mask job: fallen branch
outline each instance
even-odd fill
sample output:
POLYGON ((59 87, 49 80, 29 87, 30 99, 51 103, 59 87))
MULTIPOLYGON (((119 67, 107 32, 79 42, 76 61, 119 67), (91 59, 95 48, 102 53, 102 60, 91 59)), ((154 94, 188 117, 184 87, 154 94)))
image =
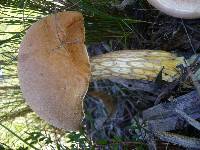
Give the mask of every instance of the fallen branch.
POLYGON ((200 123, 194 119, 200 118, 200 99, 197 92, 193 91, 177 98, 173 101, 168 103, 163 103, 143 111, 143 118, 147 123, 147 129, 149 132, 149 134, 153 134, 156 137, 163 141, 168 142, 182 146, 188 148, 199 148, 200 146, 200 139, 185 136, 166 132, 165 131, 175 130, 184 127, 184 121, 185 121, 197 129, 200 130, 200 123))
POLYGON ((194 119, 192 118, 188 115, 182 111, 181 111, 177 109, 175 109, 175 112, 178 112, 176 113, 191 125, 197 129, 200 130, 200 123, 194 119))
POLYGON ((200 139, 194 138, 189 137, 176 134, 165 132, 159 132, 155 131, 154 133, 156 137, 158 137, 160 140, 168 142, 182 146, 188 148, 195 148, 199 149, 200 147, 200 139))
MULTIPOLYGON (((185 125, 184 119, 186 119, 186 116, 184 115, 183 114, 184 113, 188 115, 187 120, 191 119, 196 119, 200 118, 200 99, 196 91, 194 91, 179 97, 175 99, 171 102, 167 103, 163 103, 156 106, 150 108, 146 110, 142 113, 144 121, 147 121, 148 124, 151 125, 152 129, 158 131, 169 131, 183 128, 185 125), (180 111, 183 112, 181 116, 180 118, 180 111), (178 110, 179 114, 174 110, 178 110)), ((193 120, 193 125, 194 123, 196 127, 197 126, 194 122, 193 120)))
POLYGON ((189 115, 200 113, 200 99, 196 91, 193 91, 185 95, 179 97, 168 103, 163 103, 150 108, 144 111, 143 112, 143 119, 146 120, 152 120, 161 119, 174 116, 177 116, 176 112, 173 110, 178 109, 182 111, 183 111, 189 115))

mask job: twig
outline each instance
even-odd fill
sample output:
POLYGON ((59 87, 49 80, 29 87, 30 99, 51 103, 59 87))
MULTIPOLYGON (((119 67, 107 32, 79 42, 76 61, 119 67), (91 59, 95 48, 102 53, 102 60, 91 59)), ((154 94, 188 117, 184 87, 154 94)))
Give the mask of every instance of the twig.
POLYGON ((178 109, 175 109, 175 112, 186 121, 191 125, 197 129, 200 130, 200 123, 194 119, 192 118, 184 112, 178 109))
POLYGON ((192 43, 191 39, 189 35, 186 27, 183 21, 183 19, 181 19, 182 24, 184 28, 185 32, 187 36, 191 47, 194 53, 195 55, 196 53, 196 52, 192 43))
POLYGON ((144 111, 143 112, 143 119, 146 120, 152 120, 161 119, 169 117, 176 115, 178 114, 173 111, 176 109, 178 109, 183 111, 189 115, 196 113, 200 113, 200 99, 196 91, 193 91, 185 95, 179 97, 175 99, 171 102, 167 103, 163 103, 150 108, 144 111))
POLYGON ((154 133, 160 140, 168 142, 182 146, 188 148, 195 148, 199 149, 200 147, 200 139, 194 138, 188 138, 190 137, 180 135, 167 132, 160 132, 154 131, 154 133))

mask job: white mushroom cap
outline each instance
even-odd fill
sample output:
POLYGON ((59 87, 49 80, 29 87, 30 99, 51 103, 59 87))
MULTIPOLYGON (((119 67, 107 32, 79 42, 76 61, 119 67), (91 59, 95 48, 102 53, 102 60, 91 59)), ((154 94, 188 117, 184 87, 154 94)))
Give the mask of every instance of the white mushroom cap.
POLYGON ((21 90, 26 101, 30 106, 40 117, 56 127, 68 130, 78 130, 82 117, 82 100, 88 88, 90 76, 90 67, 88 55, 84 44, 85 38, 84 34, 83 17, 79 12, 62 12, 46 17, 35 23, 29 28, 20 46, 18 64, 18 68, 21 90))
POLYGON ((148 2, 156 8, 165 13, 174 17, 182 18, 186 19, 190 19, 199 18, 200 16, 200 0, 147 0, 148 2))

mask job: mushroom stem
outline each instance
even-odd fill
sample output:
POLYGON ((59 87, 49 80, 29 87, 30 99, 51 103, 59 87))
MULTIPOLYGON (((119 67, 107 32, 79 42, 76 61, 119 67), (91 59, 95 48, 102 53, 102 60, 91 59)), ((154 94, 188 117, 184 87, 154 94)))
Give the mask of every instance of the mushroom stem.
POLYGON ((179 72, 176 66, 184 62, 182 57, 177 57, 173 54, 168 52, 163 51, 149 50, 122 50, 100 55, 96 57, 94 57, 90 59, 91 67, 92 79, 102 79, 114 77, 118 77, 128 79, 140 79, 147 80, 151 81, 155 79, 162 68, 164 67, 163 74, 163 80, 171 82, 172 81, 179 76, 179 72))

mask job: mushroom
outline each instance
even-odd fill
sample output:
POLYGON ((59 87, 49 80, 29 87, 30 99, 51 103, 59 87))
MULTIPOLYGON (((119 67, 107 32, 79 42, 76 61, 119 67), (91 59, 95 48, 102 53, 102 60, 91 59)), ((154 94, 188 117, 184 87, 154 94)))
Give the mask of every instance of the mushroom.
POLYGON ((200 16, 200 1, 198 0, 147 0, 148 2, 156 8, 165 13, 174 17, 182 18, 187 19, 192 19, 199 18, 200 16))
POLYGON ((85 41, 84 33, 83 16, 77 12, 67 11, 69 12, 62 12, 45 17, 31 26, 26 33, 21 43, 18 58, 18 71, 21 90, 26 101, 30 106, 40 117, 56 127, 68 130, 75 130, 79 129, 80 123, 83 115, 82 108, 82 101, 88 89, 91 74, 93 80, 116 77, 131 79, 135 79, 154 80, 160 70, 163 66, 165 66, 163 80, 171 81, 179 75, 175 69, 176 65, 182 63, 182 59, 170 53, 164 51, 148 50, 124 50, 105 54, 89 59, 84 43, 85 41))

